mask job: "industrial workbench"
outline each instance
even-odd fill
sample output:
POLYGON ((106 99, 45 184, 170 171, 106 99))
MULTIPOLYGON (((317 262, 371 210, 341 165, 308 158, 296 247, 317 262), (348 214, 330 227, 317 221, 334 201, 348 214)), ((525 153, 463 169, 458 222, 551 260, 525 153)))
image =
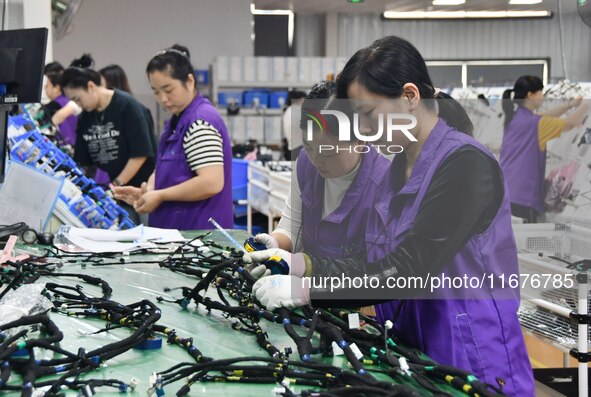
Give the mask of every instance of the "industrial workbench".
MULTIPOLYGON (((233 330, 231 326, 235 320, 225 317, 218 311, 207 312, 203 307, 197 308, 193 302, 186 310, 175 304, 163 302, 158 304, 162 312, 162 317, 158 323, 175 329, 178 335, 184 337, 193 337, 195 345, 204 355, 217 359, 245 356, 269 357, 258 347, 253 336, 233 330)), ((192 287, 197 283, 197 279, 159 267, 157 263, 134 263, 134 264, 99 266, 75 264, 65 264, 59 271, 66 272, 84 273, 105 279, 113 289, 112 300, 126 305, 144 299, 156 302, 157 297, 176 299, 181 297, 180 290, 164 293, 164 288, 192 287)), ((162 349, 149 351, 131 350, 110 360, 99 370, 84 374, 84 378, 113 378, 128 382, 134 377, 140 380, 140 386, 129 395, 145 396, 149 383, 148 379, 152 373, 162 371, 182 362, 192 362, 190 356, 179 347, 166 344, 164 339, 162 349)), ((106 321, 71 317, 51 312, 51 318, 65 334, 61 346, 70 351, 75 351, 80 347, 90 350, 128 336, 132 332, 124 327, 93 335, 97 331, 105 327, 106 321)), ((264 384, 217 383, 197 384, 192 385, 190 395, 225 396, 269 396, 276 385, 264 384)), ((282 325, 261 321, 261 325, 268 334, 271 342, 280 350, 291 346, 293 353, 291 359, 297 360, 297 350, 293 342, 283 329, 282 325)), ((323 358, 324 362, 346 368, 348 364, 343 355, 330 358, 323 358)), ((81 284, 77 279, 44 277, 41 281, 51 281, 71 285, 81 284)), ((166 395, 174 395, 181 388, 182 381, 165 387, 166 395)), ((230 245, 220 233, 214 230, 209 238, 224 245, 230 245)), ((83 284, 85 294, 100 296, 100 288, 83 284)), ((240 242, 249 236, 244 230, 234 230, 230 233, 240 242)), ((122 394, 111 388, 98 388, 97 392, 105 396, 122 394)), ((466 396, 447 385, 441 385, 442 389, 454 396, 466 396)), ((146 261, 164 260, 164 255, 145 255, 146 261)), ((297 392, 311 387, 292 385, 297 392)), ((392 381, 389 377, 377 373, 376 378, 392 381)), ((34 253, 36 247, 17 247, 34 253)), ((207 293, 215 300, 215 289, 210 289, 207 293)), ((201 232, 182 233, 190 238, 201 232)), ((134 261, 138 261, 138 256, 132 256, 134 261)), ((432 395, 425 391, 425 396, 432 395)))

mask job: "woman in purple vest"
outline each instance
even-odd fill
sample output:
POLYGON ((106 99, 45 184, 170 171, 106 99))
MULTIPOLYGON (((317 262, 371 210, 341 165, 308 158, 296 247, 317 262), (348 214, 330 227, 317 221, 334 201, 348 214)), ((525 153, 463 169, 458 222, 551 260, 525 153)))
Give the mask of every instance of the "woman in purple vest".
POLYGON ((51 62, 45 66, 44 73, 46 80, 44 88, 47 96, 51 101, 44 107, 49 111, 53 124, 57 126, 59 131, 58 137, 64 144, 69 145, 73 148, 75 144, 76 134, 77 115, 81 110, 75 103, 71 101, 64 95, 60 82, 62 76, 65 69, 59 62, 51 62))
MULTIPOLYGON (((292 175, 292 184, 286 206, 278 225, 271 235, 261 234, 255 236, 255 241, 264 244, 269 248, 278 248, 289 251, 304 251, 318 256, 338 258, 351 257, 365 254, 364 236, 367 216, 371 209, 375 193, 390 163, 373 148, 365 153, 346 150, 346 146, 362 142, 343 142, 340 146, 337 138, 338 126, 331 123, 334 119, 328 118, 328 133, 323 133, 313 122, 311 116, 318 115, 321 110, 337 110, 338 105, 334 99, 336 84, 328 80, 314 85, 301 107, 300 122, 293 133, 301 133, 304 149, 297 158, 292 175), (312 141, 307 136, 308 120, 314 125, 312 141), (321 144, 325 151, 319 151, 321 144)), ((263 265, 258 271, 252 271, 255 276, 265 270, 263 265)), ((257 262, 257 253, 253 253, 251 259, 257 262)))
POLYGON ((515 216, 526 219, 530 223, 535 223, 544 210, 543 196, 546 161, 546 146, 549 141, 559 136, 564 132, 574 128, 581 123, 588 110, 581 97, 571 100, 564 104, 548 110, 541 114, 534 113, 544 103, 543 84, 541 79, 535 76, 522 76, 516 81, 513 89, 506 90, 503 94, 503 109, 505 113, 505 127, 500 156, 500 162, 508 188, 512 213, 515 216), (572 108, 578 108, 565 118, 559 117, 572 108), (515 103, 518 107, 515 111, 515 103))
POLYGON ((432 281, 431 275, 469 276, 514 275, 519 273, 516 247, 510 221, 510 207, 499 164, 484 147, 471 137, 472 124, 464 110, 455 100, 435 90, 422 56, 413 45, 401 38, 391 36, 375 41, 370 47, 359 50, 348 62, 337 80, 337 97, 350 99, 363 124, 370 124, 374 132, 384 114, 414 115, 417 124, 409 130, 416 142, 401 133, 393 135, 388 143, 400 145, 405 150, 395 158, 378 192, 366 229, 367 258, 336 259, 295 253, 289 262, 294 262, 303 257, 305 275, 314 278, 310 284, 290 275, 274 275, 261 278, 252 288, 259 301, 272 309, 280 306, 293 307, 310 303, 314 306, 351 307, 380 302, 376 308, 378 321, 392 320, 395 334, 404 342, 424 352, 436 361, 468 370, 480 380, 496 387, 513 396, 534 396, 533 376, 517 314, 520 291, 483 283, 482 288, 436 289, 434 295, 408 283, 406 287, 395 281, 410 282, 410 276, 432 281), (338 285, 332 281, 345 277, 358 280, 368 277, 375 281, 356 289, 345 283, 338 285), (316 284, 325 277, 331 282, 331 289, 316 284))
POLYGON ((233 227, 233 208, 231 186, 231 143, 224 123, 214 106, 197 91, 194 70, 191 64, 188 50, 182 46, 177 45, 160 52, 149 61, 146 71, 155 97, 173 116, 165 124, 158 147, 156 167, 155 171, 141 188, 123 187, 114 189, 115 197, 133 204, 139 213, 150 213, 149 226, 186 230, 209 229, 213 226, 207 221, 211 216, 223 227, 229 228, 233 227))

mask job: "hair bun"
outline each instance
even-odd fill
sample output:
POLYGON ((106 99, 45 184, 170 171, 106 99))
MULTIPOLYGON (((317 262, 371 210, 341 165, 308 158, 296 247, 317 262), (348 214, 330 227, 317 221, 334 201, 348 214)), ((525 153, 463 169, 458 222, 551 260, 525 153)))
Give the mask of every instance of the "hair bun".
POLYGON ((173 50, 178 52, 190 59, 190 52, 187 47, 178 44, 174 44, 174 45, 170 47, 170 50, 173 50))
POLYGON ((75 59, 73 60, 70 65, 71 67, 88 68, 92 67, 94 65, 94 61, 90 54, 88 53, 84 53, 81 58, 75 59))

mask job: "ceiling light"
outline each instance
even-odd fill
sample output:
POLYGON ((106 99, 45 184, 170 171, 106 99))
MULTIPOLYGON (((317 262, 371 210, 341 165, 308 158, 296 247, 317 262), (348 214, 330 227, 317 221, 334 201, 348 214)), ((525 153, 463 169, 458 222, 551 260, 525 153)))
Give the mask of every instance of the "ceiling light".
POLYGON ((552 12, 543 10, 545 11, 413 11, 407 12, 389 11, 383 12, 383 17, 386 19, 476 19, 499 18, 535 18, 552 17, 552 12))
POLYGON ((543 0, 509 0, 509 4, 512 5, 529 5, 542 3, 543 0))
POLYGON ((435 6, 455 5, 465 4, 465 0, 433 0, 432 4, 435 6))
POLYGON ((251 3, 250 7, 251 11, 251 14, 256 15, 293 15, 292 11, 288 9, 275 9, 271 10, 263 9, 256 9, 254 3, 251 3))

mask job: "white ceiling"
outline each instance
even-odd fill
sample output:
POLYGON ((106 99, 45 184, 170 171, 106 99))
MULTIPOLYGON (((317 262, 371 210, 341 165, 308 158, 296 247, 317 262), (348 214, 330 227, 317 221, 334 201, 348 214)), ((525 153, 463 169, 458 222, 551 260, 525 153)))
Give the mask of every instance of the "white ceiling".
POLYGON ((533 5, 509 5, 509 0, 466 0, 465 4, 456 6, 432 6, 432 0, 366 0, 362 3, 356 4, 350 3, 346 0, 253 0, 257 9, 291 9, 295 12, 304 14, 315 13, 381 13, 386 10, 409 11, 427 10, 431 9, 445 11, 460 11, 464 10, 475 11, 490 10, 494 11, 515 10, 540 10, 557 11, 557 1, 561 2, 563 13, 576 11, 576 0, 545 0, 541 3, 533 5))

